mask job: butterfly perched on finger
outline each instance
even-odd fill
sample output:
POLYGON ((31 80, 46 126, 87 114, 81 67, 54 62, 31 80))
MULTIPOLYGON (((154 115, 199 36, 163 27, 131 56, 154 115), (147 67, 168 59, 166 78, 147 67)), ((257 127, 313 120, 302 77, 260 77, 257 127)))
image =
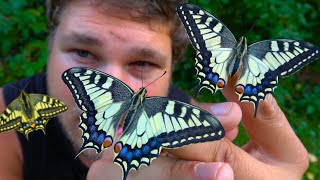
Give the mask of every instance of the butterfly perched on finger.
POLYGON ((67 106, 61 101, 55 98, 42 94, 29 94, 22 90, 21 90, 18 98, 11 102, 8 106, 0 116, 0 132, 8 131, 14 129, 25 135, 28 140, 28 134, 33 131, 40 130, 45 134, 46 125, 51 118, 67 110, 67 106))
POLYGON ((78 107, 83 111, 80 117, 81 121, 79 126, 82 131, 83 144, 80 150, 80 152, 88 148, 93 148, 99 153, 113 144, 115 153, 114 162, 122 168, 123 179, 125 179, 130 171, 139 169, 143 165, 149 166, 152 160, 156 159, 159 155, 162 148, 175 148, 184 146, 190 144, 218 140, 224 137, 225 132, 219 121, 211 114, 195 106, 185 103, 163 97, 146 97, 147 91, 145 87, 141 87, 139 91, 135 92, 128 86, 117 78, 98 70, 82 67, 75 67, 65 71, 62 75, 63 80, 70 90, 78 107), (121 122, 121 119, 125 119, 122 125, 124 131, 116 143, 115 141, 116 131, 121 122))
POLYGON ((309 63, 320 57, 320 49, 310 43, 297 40, 283 39, 264 40, 259 42, 254 43, 248 46, 246 37, 241 37, 237 43, 234 36, 226 26, 215 17, 206 11, 194 5, 185 3, 177 7, 177 13, 185 28, 192 46, 196 50, 195 65, 197 72, 197 76, 200 82, 197 95, 202 88, 207 88, 213 93, 225 87, 228 81, 228 77, 239 74, 235 87, 236 94, 238 94, 240 102, 250 102, 254 104, 254 116, 256 116, 258 106, 260 101, 265 99, 267 94, 272 94, 274 90, 277 86, 279 77, 285 77, 293 74, 309 63))

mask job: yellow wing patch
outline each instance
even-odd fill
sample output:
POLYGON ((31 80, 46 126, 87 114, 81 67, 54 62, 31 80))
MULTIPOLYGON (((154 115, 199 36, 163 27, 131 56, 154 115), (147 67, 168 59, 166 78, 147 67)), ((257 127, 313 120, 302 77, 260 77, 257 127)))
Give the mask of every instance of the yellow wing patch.
POLYGON ((8 131, 14 129, 24 134, 28 140, 28 133, 38 130, 42 130, 45 134, 45 129, 47 122, 48 124, 49 119, 67 110, 67 106, 61 101, 57 99, 41 94, 28 94, 21 90, 20 96, 16 99, 5 109, 4 113, 0 115, 0 132, 8 131))

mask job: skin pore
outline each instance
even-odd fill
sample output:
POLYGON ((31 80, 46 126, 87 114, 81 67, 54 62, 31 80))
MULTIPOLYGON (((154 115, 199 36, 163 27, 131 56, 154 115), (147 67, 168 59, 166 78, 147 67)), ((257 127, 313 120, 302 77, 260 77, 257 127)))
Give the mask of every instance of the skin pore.
MULTIPOLYGON (((112 75, 123 81, 135 91, 141 87, 143 79, 144 84, 148 84, 167 71, 167 73, 156 82, 147 87, 148 92, 148 96, 167 96, 172 68, 171 43, 168 26, 163 23, 155 22, 139 23, 129 18, 110 16, 103 10, 97 10, 97 7, 91 6, 84 2, 74 2, 71 6, 67 6, 62 15, 62 20, 55 33, 51 46, 51 51, 48 63, 48 87, 50 95, 64 100, 69 108, 69 113, 65 113, 61 114, 60 119, 65 131, 73 144, 75 149, 79 149, 82 145, 81 132, 78 127, 79 123, 80 110, 78 109, 70 92, 61 79, 61 74, 66 70, 72 67, 79 66, 84 66, 97 69, 112 75), (141 71, 143 67, 143 75, 141 80, 141 71)), ((95 150, 85 150, 79 157, 88 166, 95 160, 100 158, 101 154, 96 154, 95 150)), ((109 162, 112 163, 112 155, 109 162)))

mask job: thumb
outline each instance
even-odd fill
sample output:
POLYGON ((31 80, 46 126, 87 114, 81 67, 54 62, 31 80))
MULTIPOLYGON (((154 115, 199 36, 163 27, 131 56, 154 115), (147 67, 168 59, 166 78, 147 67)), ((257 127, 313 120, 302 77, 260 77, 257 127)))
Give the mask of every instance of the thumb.
MULTIPOLYGON (((213 162, 224 162, 232 167, 234 175, 238 179, 258 179, 265 178, 268 174, 266 176, 266 171, 271 174, 272 169, 270 168, 266 170, 266 165, 262 162, 256 159, 252 156, 225 138, 218 141, 210 142, 195 144, 176 149, 166 150, 175 156, 182 159, 194 161, 208 162, 209 166, 213 162)), ((200 164, 195 165, 195 167, 200 166, 205 166, 200 164)))
MULTIPOLYGON (((216 162, 207 163, 196 161, 191 161, 174 158, 174 157, 161 156, 157 159, 153 161, 149 167, 144 166, 140 167, 140 169, 136 171, 131 171, 128 175, 127 180, 143 179, 164 180, 181 180, 179 179, 188 180, 206 180, 210 179, 215 180, 233 180, 234 176, 233 171, 231 167, 228 163, 216 162)), ((88 180, 121 179, 121 168, 113 163, 108 158, 104 157, 92 164, 89 170, 87 177, 88 180)), ((104 155, 108 155, 105 152, 104 155)))
POLYGON ((165 180, 178 180, 176 179, 191 180, 233 180, 234 176, 233 171, 231 167, 228 163, 216 162, 207 163, 196 161, 190 161, 168 157, 160 157, 152 163, 149 167, 143 167, 135 172, 129 173, 128 179, 132 178, 133 179, 144 179, 165 180))
POLYGON ((228 163, 217 162, 207 163, 203 163, 203 162, 195 165, 195 171, 198 176, 205 179, 225 180, 232 180, 234 179, 234 175, 233 171, 231 167, 228 163))

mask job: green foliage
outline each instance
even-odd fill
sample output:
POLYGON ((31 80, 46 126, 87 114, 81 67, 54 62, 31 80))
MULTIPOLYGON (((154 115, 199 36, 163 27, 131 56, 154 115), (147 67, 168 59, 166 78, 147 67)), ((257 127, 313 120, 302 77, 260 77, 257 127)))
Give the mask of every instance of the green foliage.
MULTIPOLYGON (((282 38, 297 39, 308 41, 320 47, 320 1, 316 0, 285 0, 281 1, 275 0, 256 1, 248 0, 239 1, 235 0, 190 0, 189 2, 197 5, 207 10, 223 22, 234 34, 237 39, 243 34, 248 38, 249 44, 258 41, 266 39, 282 38)), ((46 41, 47 33, 44 4, 44 0, 7 0, 0 3, 0 86, 8 82, 14 81, 23 77, 29 76, 43 71, 45 67, 47 55, 46 41)), ((320 89, 320 62, 318 60, 305 68, 295 75, 291 77, 279 80, 280 83, 274 94, 279 104, 287 116, 293 128, 310 153, 320 157, 320 151, 318 143, 320 139, 320 103, 319 99, 320 89)), ((194 62, 195 52, 191 47, 184 62, 176 66, 173 78, 175 84, 183 89, 192 96, 196 91, 198 81, 195 75, 194 62)), ((208 91, 204 90, 199 93, 199 101, 217 102, 226 101, 220 92, 213 95, 208 91)), ((235 144, 243 145, 248 139, 242 126, 235 144)), ((308 173, 312 173, 315 177, 320 177, 319 162, 311 164, 308 173)))
POLYGON ((36 73, 43 71, 46 63, 47 52, 46 47, 46 28, 47 30, 44 4, 38 0, 9 0, 9 1, 0 1, 0 32, 1 36, 0 51, 0 85, 4 84, 4 83, 16 80, 23 77, 30 76, 36 73))

